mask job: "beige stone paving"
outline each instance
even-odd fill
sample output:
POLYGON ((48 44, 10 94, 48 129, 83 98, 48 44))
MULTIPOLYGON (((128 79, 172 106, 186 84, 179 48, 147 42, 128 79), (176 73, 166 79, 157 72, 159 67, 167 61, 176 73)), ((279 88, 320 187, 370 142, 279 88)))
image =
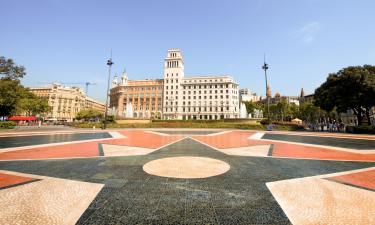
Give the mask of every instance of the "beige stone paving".
POLYGON ((360 225, 371 224, 375 224, 375 192, 354 187, 335 182, 330 181, 316 177, 301 178, 274 182, 266 183, 267 186, 277 201, 292 223, 296 225, 315 224, 349 224, 353 225, 356 224, 360 225))
POLYGON ((219 149, 215 149, 223 153, 228 155, 247 156, 254 156, 267 157, 270 147, 270 145, 259 145, 255 146, 243 147, 235 148, 219 149))
POLYGON ((103 150, 105 156, 125 156, 142 155, 146 155, 152 152, 157 150, 158 149, 153 149, 137 147, 128 146, 114 145, 103 144, 102 146, 103 150))
MULTIPOLYGON (((103 184, 90 183, 63 179, 32 175, 28 177, 38 178, 43 180, 6 189, 0 190, 0 200, 1 204, 0 217, 0 224, 21 224, 34 225, 70 224, 75 224, 85 210, 103 187, 103 184)), ((21 174, 24 176, 29 176, 26 174, 11 172, 8 174, 21 174)))
POLYGON ((144 171, 152 175, 160 176, 164 177, 181 178, 187 179, 200 178, 205 178, 222 174, 226 172, 230 169, 230 165, 220 160, 210 158, 202 157, 192 157, 184 156, 182 157, 172 157, 154 160, 145 164, 143 168, 144 171))

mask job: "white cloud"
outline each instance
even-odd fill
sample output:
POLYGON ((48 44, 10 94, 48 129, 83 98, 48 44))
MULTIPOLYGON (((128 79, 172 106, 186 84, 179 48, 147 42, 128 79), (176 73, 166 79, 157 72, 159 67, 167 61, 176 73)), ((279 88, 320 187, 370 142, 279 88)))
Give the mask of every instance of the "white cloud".
POLYGON ((295 32, 295 37, 296 37, 306 43, 310 43, 314 41, 316 37, 320 30, 320 24, 317 22, 311 22, 306 24, 295 32))

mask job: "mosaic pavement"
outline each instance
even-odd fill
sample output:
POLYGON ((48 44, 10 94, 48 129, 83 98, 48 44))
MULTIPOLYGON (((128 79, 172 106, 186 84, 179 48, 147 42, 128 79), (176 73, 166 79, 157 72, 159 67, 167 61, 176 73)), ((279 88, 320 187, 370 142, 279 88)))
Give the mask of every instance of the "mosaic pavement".
POLYGON ((142 130, 120 130, 108 132, 97 132, 84 137, 74 136, 57 141, 46 142, 46 137, 36 138, 41 134, 27 136, 28 146, 10 144, 0 149, 0 200, 3 204, 0 213, 0 224, 375 224, 375 136, 365 136, 285 132, 279 133, 266 133, 246 131, 142 130))

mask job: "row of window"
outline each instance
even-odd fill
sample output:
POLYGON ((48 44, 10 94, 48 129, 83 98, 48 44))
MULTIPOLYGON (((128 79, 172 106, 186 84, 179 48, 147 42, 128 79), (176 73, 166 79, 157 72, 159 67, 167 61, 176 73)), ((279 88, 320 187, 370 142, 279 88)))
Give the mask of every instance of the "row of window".
MULTIPOLYGON (((216 84, 214 85, 183 85, 183 89, 199 89, 214 88, 228 88, 231 86, 228 84, 219 84, 221 85, 216 84)), ((233 86, 235 86, 234 84, 233 86)))
POLYGON ((147 90, 162 90, 162 86, 153 86, 151 87, 126 87, 125 90, 135 91, 140 90, 140 91, 147 90))
MULTIPOLYGON (((228 106, 226 107, 183 107, 182 110, 184 112, 199 112, 197 113, 204 112, 222 112, 229 111, 229 107, 228 106)), ((171 112, 176 111, 177 113, 177 107, 166 107, 166 112, 171 112)), ((236 107, 234 111, 237 111, 237 109, 236 107)))
MULTIPOLYGON (((169 81, 169 79, 165 79, 165 83, 169 83, 170 80, 170 83, 173 83, 174 79, 170 79, 169 81)), ((175 79, 175 83, 178 83, 178 79, 175 79)))
MULTIPOLYGON (((229 99, 229 95, 214 95, 213 97, 212 95, 208 96, 204 95, 203 98, 201 97, 203 96, 192 96, 188 95, 190 96, 182 96, 182 98, 183 100, 188 99, 220 99, 218 98, 223 99, 224 99, 224 96, 225 96, 225 99, 229 99)), ((169 96, 171 97, 166 96, 166 101, 173 99, 177 99, 177 96, 169 96)), ((239 97, 235 96, 232 96, 233 99, 237 99, 239 97)), ((176 93, 177 95, 177 90, 176 93)), ((173 94, 172 92, 171 94, 173 94)))
MULTIPOLYGON (((135 107, 132 109, 136 111, 141 110, 139 111, 146 110, 150 110, 150 108, 146 106, 144 109, 141 105, 141 107, 135 107)), ((155 107, 151 107, 151 110, 154 111, 157 109, 155 107)), ((158 107, 157 110, 160 111, 162 110, 161 107, 158 107)))
POLYGON ((168 61, 167 63, 167 67, 170 68, 175 68, 179 67, 179 61, 168 61))
MULTIPOLYGON (((208 102, 203 102, 202 106, 203 105, 206 106, 211 105, 209 106, 214 105, 218 105, 216 106, 223 105, 221 106, 225 105, 229 105, 229 101, 223 102, 225 101, 216 102, 218 101, 213 102, 212 101, 208 102)), ((169 105, 173 105, 173 101, 171 101, 170 103, 169 101, 169 105)), ((186 101, 183 101, 182 103, 184 107, 185 105, 186 101)), ((191 105, 191 102, 189 101, 188 100, 187 105, 191 105)), ((236 105, 237 102, 233 101, 233 105, 236 105)), ((165 102, 166 107, 168 105, 168 102, 165 102)), ((178 105, 178 103, 176 100, 175 105, 178 105)), ((193 102, 194 105, 196 105, 196 102, 193 102)), ((200 105, 201 105, 201 102, 197 103, 200 105)))
MULTIPOLYGON (((218 82, 218 79, 213 80, 211 79, 209 80, 205 79, 204 81, 200 79, 201 80, 198 80, 199 83, 206 82, 218 82)), ((197 80, 185 80, 184 83, 197 83, 197 80)), ((223 79, 219 79, 220 82, 223 82, 223 79)))
MULTIPOLYGON (((169 74, 167 72, 166 76, 169 77, 169 74)), ((173 75, 175 74, 171 73, 171 77, 173 77, 173 75)), ((178 77, 178 73, 176 73, 176 77, 178 77)))
POLYGON ((152 94, 148 93, 141 93, 139 94, 130 94, 124 95, 125 98, 130 97, 128 98, 146 97, 156 97, 156 96, 160 97, 163 95, 160 93, 150 93, 152 94))

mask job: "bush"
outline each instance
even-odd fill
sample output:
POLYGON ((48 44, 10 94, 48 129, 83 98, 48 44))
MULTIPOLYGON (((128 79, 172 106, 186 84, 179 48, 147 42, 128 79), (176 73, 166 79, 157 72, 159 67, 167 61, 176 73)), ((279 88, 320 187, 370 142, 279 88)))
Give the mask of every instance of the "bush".
POLYGON ((272 123, 272 120, 267 119, 263 119, 259 122, 263 125, 267 125, 272 123))
POLYGON ((375 134, 375 125, 361 125, 359 126, 347 126, 346 128, 346 132, 360 134, 375 134))
POLYGON ((11 129, 15 127, 16 125, 17 124, 13 121, 0 121, 0 128, 7 129, 11 129))

